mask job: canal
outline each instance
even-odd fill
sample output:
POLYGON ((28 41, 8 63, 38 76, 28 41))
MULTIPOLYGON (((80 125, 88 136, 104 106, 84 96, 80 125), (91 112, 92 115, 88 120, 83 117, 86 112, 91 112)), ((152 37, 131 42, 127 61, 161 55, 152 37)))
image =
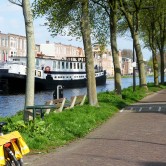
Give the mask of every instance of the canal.
MULTIPOLYGON (((0 116, 4 117, 5 116, 10 116, 14 115, 17 111, 22 110, 23 110, 25 101, 25 95, 23 94, 20 94, 16 95, 1 95, 0 98, 0 116)), ((43 92, 39 92, 35 94, 35 104, 43 104, 48 100, 52 100, 53 98, 53 91, 45 91, 43 92)), ((64 89, 63 92, 63 96, 67 98, 68 99, 70 99, 71 96, 78 95, 86 94, 87 93, 87 89, 85 88, 75 88, 73 89, 64 89)), ((105 85, 101 86, 97 86, 97 92, 111 91, 114 90, 114 80, 112 79, 107 79, 107 81, 105 85)), ((122 89, 127 87, 132 86, 133 82, 132 78, 122 78, 122 89)), ((153 77, 147 77, 147 83, 149 82, 153 82, 153 77)), ((138 78, 136 78, 136 83, 138 86, 138 78)))

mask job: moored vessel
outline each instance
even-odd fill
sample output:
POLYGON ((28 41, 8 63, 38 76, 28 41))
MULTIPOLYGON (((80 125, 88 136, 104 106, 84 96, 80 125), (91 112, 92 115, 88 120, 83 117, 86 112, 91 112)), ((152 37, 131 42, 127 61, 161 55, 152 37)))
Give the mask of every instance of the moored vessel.
MULTIPOLYGON (((36 57, 35 60, 35 91, 50 90, 55 90, 57 86, 57 85, 61 85, 65 88, 71 88, 86 87, 87 83, 86 73, 85 58, 86 57, 68 57, 65 59, 55 59, 47 57, 36 57)), ((26 58, 20 57, 12 57, 9 61, 1 62, 0 65, 0 93, 12 93, 25 92, 26 78, 26 69, 27 71, 26 62, 26 58)), ((95 66, 95 71, 96 85, 102 85, 106 83, 106 71, 103 70, 101 66, 95 66)))

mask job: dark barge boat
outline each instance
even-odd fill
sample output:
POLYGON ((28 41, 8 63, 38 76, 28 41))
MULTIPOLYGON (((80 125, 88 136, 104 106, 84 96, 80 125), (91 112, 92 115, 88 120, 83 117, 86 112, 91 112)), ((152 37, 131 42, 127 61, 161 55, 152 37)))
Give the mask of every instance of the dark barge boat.
MULTIPOLYGON (((57 85, 61 85, 65 88, 71 88, 86 87, 87 83, 85 64, 85 58, 83 57, 68 57, 65 59, 60 59, 62 60, 49 58, 36 57, 35 60, 36 65, 35 72, 35 90, 37 91, 48 90, 55 90, 57 86, 57 85)), ((0 92, 5 93, 22 92, 20 91, 25 92, 26 78, 26 58, 13 57, 10 61, 0 63, 0 92)), ((106 71, 103 71, 101 66, 95 66, 95 71, 96 85, 102 85, 106 83, 106 71)))

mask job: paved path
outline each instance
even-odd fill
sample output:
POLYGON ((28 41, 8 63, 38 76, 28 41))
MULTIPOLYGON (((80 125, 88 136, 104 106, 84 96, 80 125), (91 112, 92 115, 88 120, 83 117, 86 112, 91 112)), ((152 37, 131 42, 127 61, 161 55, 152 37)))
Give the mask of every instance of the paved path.
POLYGON ((166 166, 166 90, 162 90, 162 91, 147 97, 142 100, 138 103, 132 106, 132 109, 123 109, 112 118, 110 119, 104 124, 94 131, 89 134, 83 139, 79 140, 61 148, 57 148, 56 152, 52 152, 48 154, 32 155, 26 155, 25 160, 26 165, 33 166, 97 166, 166 166))

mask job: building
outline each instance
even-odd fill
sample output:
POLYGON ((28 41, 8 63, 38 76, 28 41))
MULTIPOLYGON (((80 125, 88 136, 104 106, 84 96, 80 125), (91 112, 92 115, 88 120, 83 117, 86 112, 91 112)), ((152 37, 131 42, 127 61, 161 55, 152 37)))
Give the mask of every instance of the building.
MULTIPOLYGON (((11 33, 5 34, 0 32, 0 61, 5 61, 9 59, 11 58, 9 57, 26 57, 26 37, 24 36, 13 34, 9 34, 11 33)), ((37 52, 41 51, 40 50, 39 45, 36 45, 36 54, 37 56, 37 52)))
POLYGON ((41 54, 51 57, 58 59, 62 59, 63 58, 65 59, 67 57, 84 57, 83 49, 82 48, 69 45, 65 45, 60 43, 49 43, 49 41, 45 41, 47 42, 44 44, 40 44, 40 50, 41 54))
MULTIPOLYGON (((0 61, 5 61, 11 59, 9 58, 18 57, 26 57, 26 37, 24 36, 12 34, 4 34, 0 32, 0 61)), ((57 43, 49 43, 49 41, 46 41, 46 43, 38 45, 36 45, 35 56, 44 56, 58 59, 62 59, 68 57, 85 57, 83 49, 79 47, 57 43)), ((96 45, 93 45, 93 49, 95 69, 102 68, 107 71, 107 75, 111 77, 115 76, 114 75, 114 70, 113 59, 111 51, 107 49, 101 52, 100 47, 98 44, 94 44, 96 45)), ((121 68, 122 75, 125 75, 132 74, 131 60, 126 58, 122 58, 121 51, 119 51, 119 60, 121 68)))
MULTIPOLYGON (((108 71, 107 72, 107 76, 109 77, 113 77, 114 75, 114 67, 112 53, 110 50, 106 49, 101 53, 100 48, 101 47, 97 44, 95 44, 93 48, 94 56, 94 61, 95 65, 102 66, 104 70, 108 71)), ((120 68, 122 65, 122 60, 121 51, 119 51, 119 56, 120 68)))
POLYGON ((133 73, 132 60, 132 59, 124 57, 122 57, 122 67, 121 71, 122 75, 131 75, 133 73))
POLYGON ((1 61, 6 60, 8 60, 9 57, 20 56, 26 56, 26 38, 27 37, 13 34, 4 34, 0 32, 0 59, 1 61))

